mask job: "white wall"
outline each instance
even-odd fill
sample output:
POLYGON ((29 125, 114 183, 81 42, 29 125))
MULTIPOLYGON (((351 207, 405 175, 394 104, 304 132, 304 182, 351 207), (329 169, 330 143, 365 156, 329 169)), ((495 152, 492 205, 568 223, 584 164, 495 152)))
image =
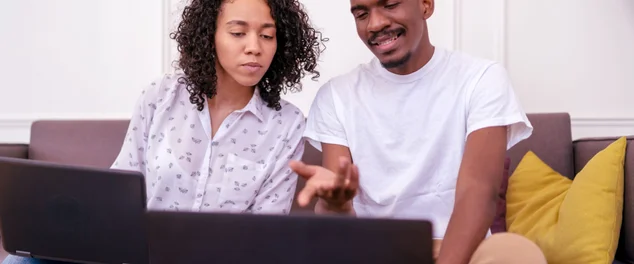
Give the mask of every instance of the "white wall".
MULTIPOLYGON (((175 46, 166 36, 177 21, 180 9, 177 0, 71 0, 59 1, 21 0, 4 3, 0 13, 0 51, 2 79, 0 102, 0 142, 28 142, 28 125, 34 119, 123 118, 128 116, 141 86, 151 79, 170 69, 168 63, 176 57, 175 46)), ((451 49, 456 49, 504 63, 509 70, 523 105, 528 112, 568 112, 573 116, 573 137, 634 134, 634 108, 627 103, 634 99, 634 10, 634 0, 605 0, 598 4, 593 0, 477 0, 436 0, 436 14, 430 20, 431 39, 436 45, 451 49)), ((330 39, 319 68, 322 74, 318 82, 306 79, 303 92, 284 96, 307 113, 318 87, 330 78, 368 60, 372 56, 356 35, 347 0, 329 0, 326 6, 323 0, 303 0, 315 25, 330 39)))
POLYGON ((568 111, 576 118, 573 127, 576 136, 634 134, 634 58, 634 0, 608 0, 599 2, 591 0, 570 0, 548 1, 538 1, 509 1, 507 16, 507 64, 522 100, 528 111, 536 112, 549 111, 568 111), (529 13, 538 14, 541 19, 537 20, 529 13))
POLYGON ((0 142, 27 142, 30 122, 37 119, 82 119, 105 118, 128 118, 141 87, 162 73, 163 8, 160 0, 69 0, 59 1, 37 0, 21 0, 17 1, 3 1, 0 10, 0 78, 0 142))

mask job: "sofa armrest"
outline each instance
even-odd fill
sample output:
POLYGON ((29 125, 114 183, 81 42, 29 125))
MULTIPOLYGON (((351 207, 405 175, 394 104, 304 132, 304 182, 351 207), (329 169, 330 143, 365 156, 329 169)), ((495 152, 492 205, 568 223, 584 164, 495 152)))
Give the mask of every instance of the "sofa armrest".
MULTIPOLYGON (((624 186, 624 204, 623 219, 618 249, 616 259, 624 263, 634 263, 634 136, 627 137, 628 140, 624 167, 625 171, 624 186)), ((575 174, 579 172, 586 164, 589 160, 602 150, 620 137, 603 137, 601 138, 584 138, 575 140, 573 144, 574 152, 574 158, 575 174)))
MULTIPOLYGON (((24 144, 0 144, 0 157, 5 157, 18 158, 27 159, 28 157, 28 145, 24 144)), ((4 251, 2 248, 2 244, 0 240, 0 261, 5 254, 3 255, 4 251)), ((0 236, 1 238, 1 233, 0 236)))
POLYGON ((28 145, 24 144, 0 144, 0 156, 3 157, 19 158, 26 159, 28 158, 28 145))

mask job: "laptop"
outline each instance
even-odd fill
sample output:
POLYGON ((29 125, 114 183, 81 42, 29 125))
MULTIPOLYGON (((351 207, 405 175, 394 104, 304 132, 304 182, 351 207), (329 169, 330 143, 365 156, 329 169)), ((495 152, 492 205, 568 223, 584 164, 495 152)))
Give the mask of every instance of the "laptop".
POLYGON ((228 263, 239 264, 243 263, 308 264, 347 264, 354 263, 377 264, 429 264, 433 263, 432 243, 432 227, 429 221, 357 218, 334 216, 296 215, 266 215, 209 213, 147 211, 149 252, 150 264, 173 263, 228 263))
POLYGON ((115 170, 78 167, 37 161, 1 157, 0 162, 0 230, 3 247, 8 253, 21 256, 78 263, 147 263, 147 246, 144 226, 146 206, 145 182, 141 173, 115 170))

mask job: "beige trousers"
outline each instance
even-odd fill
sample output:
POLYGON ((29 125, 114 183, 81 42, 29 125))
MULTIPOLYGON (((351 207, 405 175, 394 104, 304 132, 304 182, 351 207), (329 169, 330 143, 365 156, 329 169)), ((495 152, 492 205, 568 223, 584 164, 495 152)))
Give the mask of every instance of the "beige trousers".
MULTIPOLYGON (((520 264, 547 264, 545 256, 536 244, 523 236, 511 233, 497 233, 484 240, 475 251, 471 259, 470 264, 520 264)), ((434 240, 434 256, 437 257, 443 240, 434 240)))

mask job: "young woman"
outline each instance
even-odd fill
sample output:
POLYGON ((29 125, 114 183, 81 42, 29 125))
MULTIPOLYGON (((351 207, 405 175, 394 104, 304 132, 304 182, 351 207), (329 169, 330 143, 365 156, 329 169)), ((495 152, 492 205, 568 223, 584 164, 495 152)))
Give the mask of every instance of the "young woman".
POLYGON ((173 37, 177 42, 181 56, 179 64, 184 74, 165 77, 151 84, 140 98, 121 152, 112 167, 117 169, 138 170, 144 173, 146 178, 149 210, 210 211, 272 213, 287 214, 291 208, 297 177, 288 166, 289 160, 301 158, 304 148, 302 137, 305 118, 298 108, 280 99, 280 93, 290 89, 297 89, 305 72, 319 75, 315 69, 320 48, 319 32, 312 28, 305 13, 297 0, 268 1, 256 0, 210 1, 194 1, 184 10, 183 19, 173 37))
MULTIPOLYGON (((300 159, 303 153, 304 116, 298 108, 280 98, 281 92, 302 90, 300 82, 306 73, 319 77, 316 67, 322 40, 319 32, 312 27, 298 0, 194 0, 185 9, 178 30, 171 36, 176 40, 181 55, 179 64, 182 74, 168 75, 151 83, 138 99, 122 149, 111 168, 142 171, 146 178, 149 210, 245 212, 287 214, 290 210, 296 186, 297 177, 288 166, 290 160, 300 159)), ((12 257, 2 263, 45 263, 40 260, 12 257)))

